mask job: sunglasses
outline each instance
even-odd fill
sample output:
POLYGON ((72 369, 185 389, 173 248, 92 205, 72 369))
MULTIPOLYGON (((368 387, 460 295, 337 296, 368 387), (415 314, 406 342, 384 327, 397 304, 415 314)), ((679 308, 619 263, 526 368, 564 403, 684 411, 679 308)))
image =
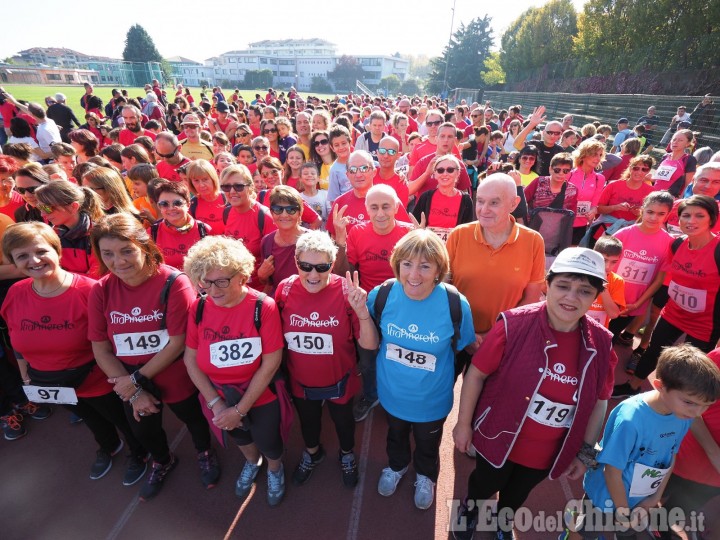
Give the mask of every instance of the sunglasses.
POLYGON ((328 272, 331 268, 333 264, 329 263, 313 264, 298 260, 296 260, 297 265, 300 270, 304 272, 310 272, 314 269, 319 273, 323 273, 328 272))
POLYGON ((172 207, 170 206, 177 208, 181 207, 186 204, 186 201, 180 199, 176 199, 171 202, 169 201, 159 201, 156 205, 160 208, 166 209, 172 207))
POLYGON ((560 131, 550 131, 546 130, 545 133, 549 135, 558 136, 562 135, 562 132, 560 131))
POLYGON ((535 161, 536 159, 536 157, 535 156, 527 155, 520 157, 521 162, 522 161, 535 161))
POLYGON ((171 158, 176 155, 178 148, 176 148, 172 153, 166 154, 161 153, 156 149, 154 150, 156 154, 160 157, 165 158, 171 158))
POLYGON ((26 188, 16 186, 15 189, 19 194, 23 195, 27 193, 32 194, 40 187, 43 187, 41 186, 34 186, 26 188))
POLYGON ((476 114, 472 114, 471 117, 473 118, 477 118, 481 116, 482 115, 476 114))
POLYGON ((242 131, 238 131, 236 134, 237 137, 246 137, 251 135, 251 133, 242 131))
POLYGON ((434 170, 438 174, 444 174, 446 173, 451 174, 455 173, 458 169, 457 167, 450 166, 448 167, 439 167, 434 170))
POLYGON ((426 121, 426 126, 430 127, 437 126, 438 126, 443 122, 440 120, 436 121, 426 121))
POLYGON ((371 167, 368 165, 365 165, 361 166, 352 166, 347 168, 347 173, 352 174, 357 174, 358 172, 363 173, 365 173, 371 170, 371 167))
POLYGON ((377 152, 378 154, 383 155, 387 154, 388 155, 393 156, 397 154, 397 150, 393 149, 378 148, 377 152))
POLYGON ((226 192, 224 193, 229 193, 233 190, 239 193, 244 191, 248 187, 253 184, 233 183, 234 184, 221 184, 220 187, 221 191, 226 192))
POLYGON ((271 128, 263 130, 263 134, 277 133, 277 129, 275 128, 271 128))
POLYGON ((267 146, 255 146, 252 148, 256 151, 268 151, 269 147, 267 146))
POLYGON ((323 139, 321 140, 317 140, 313 141, 313 146, 316 147, 317 147, 330 144, 328 139, 323 139))
POLYGON ((275 215, 282 215, 283 211, 290 215, 294 215, 301 209, 295 205, 286 206, 280 205, 271 205, 270 208, 271 212, 275 215))
POLYGON ((43 204, 39 204, 35 207, 39 209, 41 213, 48 214, 52 213, 56 209, 52 206, 43 204))
POLYGON ((557 174, 566 174, 570 172, 572 170, 569 168, 553 168, 552 171, 557 174))
POLYGON ((200 279, 198 282, 198 286, 203 289, 209 289, 213 285, 220 289, 228 288, 230 283, 232 279, 237 274, 233 274, 230 278, 223 278, 212 280, 200 279))
POLYGON ((648 172, 650 169, 650 167, 644 166, 646 167, 637 166, 633 166, 632 169, 634 171, 639 171, 648 172))

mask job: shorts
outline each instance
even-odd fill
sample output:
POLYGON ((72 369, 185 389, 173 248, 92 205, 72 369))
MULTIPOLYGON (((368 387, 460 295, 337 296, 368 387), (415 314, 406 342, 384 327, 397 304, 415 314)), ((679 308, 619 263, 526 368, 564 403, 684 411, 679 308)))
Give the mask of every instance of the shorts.
POLYGON ((669 298, 668 286, 662 285, 654 295, 652 299, 652 304, 659 308, 663 308, 666 304, 668 302, 669 298))

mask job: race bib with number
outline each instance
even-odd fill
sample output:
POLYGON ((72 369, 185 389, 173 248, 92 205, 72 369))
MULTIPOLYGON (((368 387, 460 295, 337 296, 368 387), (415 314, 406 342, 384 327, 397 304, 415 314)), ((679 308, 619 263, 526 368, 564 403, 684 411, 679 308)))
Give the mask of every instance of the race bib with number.
POLYGON ((635 463, 629 493, 630 497, 646 497, 654 494, 659 488, 664 478, 670 469, 661 469, 641 464, 642 463, 635 463))
POLYGON ((262 353, 262 345, 260 337, 252 337, 218 342, 210 345, 210 361, 213 366, 220 368, 224 368, 240 366, 252 364, 262 353))
POLYGON ((576 407, 575 405, 568 405, 554 402, 540 394, 536 394, 531 404, 528 417, 545 426, 556 428, 570 428, 576 407))
POLYGON ((650 283, 653 277, 655 269, 655 265, 650 263, 623 258, 619 266, 617 273, 623 277, 626 282, 637 284, 646 285, 650 283))
POLYGON ((46 387, 31 385, 26 385, 23 389, 29 401, 37 403, 67 404, 74 405, 78 403, 77 395, 74 388, 68 387, 46 387))
POLYGON ((453 228, 432 227, 428 227, 428 229, 434 232, 440 238, 443 243, 447 242, 448 235, 452 232, 453 228))
POLYGON ((121 357, 128 356, 138 356, 157 353, 163 349, 169 343, 169 335, 167 330, 157 330, 149 332, 138 332, 113 335, 116 349, 116 355, 121 357))
POLYGON ((590 210, 591 206, 591 202, 589 201, 578 201, 577 204, 577 215, 579 216, 583 216, 587 215, 590 210))
POLYGON ((410 368, 424 370, 434 372, 436 364, 436 356, 428 353, 415 351, 387 342, 386 351, 386 359, 397 362, 410 368))
POLYGON ((673 281, 671 281, 668 288, 669 297, 683 309, 691 313, 703 313, 706 308, 707 294, 706 290, 690 288, 680 285, 673 281))
POLYGON ((592 306, 586 313, 588 317, 590 317, 598 321, 601 325, 606 326, 608 318, 607 313, 602 308, 594 310, 592 306))
POLYGON ((328 334, 318 333, 294 332, 287 332, 285 337, 289 350, 294 352, 315 355, 333 354, 333 345, 332 336, 328 334))
POLYGON ((652 176, 652 179, 656 181, 670 181, 677 169, 677 166, 668 164, 663 164, 658 167, 652 176))

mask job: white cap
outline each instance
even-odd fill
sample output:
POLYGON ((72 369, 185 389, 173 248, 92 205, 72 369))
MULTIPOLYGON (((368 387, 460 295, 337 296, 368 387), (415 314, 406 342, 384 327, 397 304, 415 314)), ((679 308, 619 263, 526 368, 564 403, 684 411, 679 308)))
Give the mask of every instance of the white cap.
POLYGON ((595 277, 607 283, 604 258, 600 253, 587 248, 575 247, 571 247, 566 249, 559 253, 549 270, 555 274, 564 273, 582 274, 595 277))

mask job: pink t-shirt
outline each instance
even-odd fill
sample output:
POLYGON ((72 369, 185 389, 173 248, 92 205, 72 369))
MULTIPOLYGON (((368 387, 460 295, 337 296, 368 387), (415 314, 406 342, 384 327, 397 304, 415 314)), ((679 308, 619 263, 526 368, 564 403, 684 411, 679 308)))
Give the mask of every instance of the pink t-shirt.
MULTIPOLYGON (((607 185, 602 191, 598 204, 601 206, 611 206, 626 202, 630 203, 631 208, 640 209, 644 198, 650 193, 654 191, 653 187, 643 182, 638 189, 631 189, 626 182, 622 180, 618 180, 607 185)), ((638 215, 629 210, 614 211, 610 213, 611 216, 626 220, 635 220, 638 215)))
POLYGON ((593 172, 585 176, 581 169, 573 169, 570 176, 569 181, 575 185, 578 191, 577 198, 577 208, 576 217, 573 223, 573 227, 582 227, 588 225, 587 212, 592 208, 597 207, 602 191, 605 186, 605 179, 603 175, 593 172))

